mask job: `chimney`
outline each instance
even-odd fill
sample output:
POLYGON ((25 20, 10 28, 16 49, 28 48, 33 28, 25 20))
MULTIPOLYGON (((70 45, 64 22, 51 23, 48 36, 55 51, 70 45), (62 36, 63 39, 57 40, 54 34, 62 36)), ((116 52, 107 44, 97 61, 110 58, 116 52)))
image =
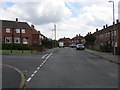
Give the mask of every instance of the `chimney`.
POLYGON ((80 33, 79 36, 81 36, 80 33))
POLYGON ((116 22, 113 22, 113 26, 115 23, 116 22))
POLYGON ((119 20, 117 19, 116 21, 118 25, 119 21, 119 20))
POLYGON ((106 25, 106 29, 108 27, 107 23, 106 25))
POLYGON ((90 33, 91 35, 91 32, 90 33))
POLYGON ((96 29, 96 32, 98 32, 98 29, 96 29))
POLYGON ((37 32, 40 33, 40 31, 37 32))
POLYGON ((105 29, 105 25, 104 24, 103 29, 105 29))
POLYGON ((18 18, 16 18, 16 22, 18 22, 18 18))
POLYGON ((35 28, 33 24, 32 23, 31 27, 33 30, 35 28))

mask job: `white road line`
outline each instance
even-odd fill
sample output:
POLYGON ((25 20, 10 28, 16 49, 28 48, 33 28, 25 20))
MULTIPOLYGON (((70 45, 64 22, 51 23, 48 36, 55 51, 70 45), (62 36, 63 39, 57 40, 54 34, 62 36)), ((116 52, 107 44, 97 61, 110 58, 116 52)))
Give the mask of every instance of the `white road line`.
POLYGON ((39 67, 36 69, 39 70, 41 68, 39 67))
POLYGON ((42 56, 42 59, 46 57, 48 54, 44 54, 46 55, 42 56))
POLYGON ((33 78, 28 78, 27 82, 28 82, 33 78))
POLYGON ((52 53, 50 54, 49 55, 48 54, 45 54, 42 58, 45 58, 46 57, 46 59, 42 62, 42 64, 39 66, 36 71, 34 71, 34 73, 31 75, 31 77, 27 79, 27 82, 29 82, 32 78, 37 73, 37 70, 39 70, 41 66, 42 67, 45 62, 48 60, 48 58, 52 55, 52 53), (48 56, 47 55, 48 55, 48 56), (47 56, 47 57, 46 57, 47 56))
POLYGON ((43 65, 46 61, 45 59, 43 62, 43 65))
POLYGON ((32 74, 31 77, 32 77, 36 74, 32 74))
POLYGON ((41 64, 40 67, 42 66, 41 64))
POLYGON ((41 65, 42 67, 44 63, 42 63, 41 65))
POLYGON ((52 54, 53 53, 49 54, 46 58, 46 61, 52 54))
POLYGON ((36 71, 35 71, 34 74, 38 72, 36 71))

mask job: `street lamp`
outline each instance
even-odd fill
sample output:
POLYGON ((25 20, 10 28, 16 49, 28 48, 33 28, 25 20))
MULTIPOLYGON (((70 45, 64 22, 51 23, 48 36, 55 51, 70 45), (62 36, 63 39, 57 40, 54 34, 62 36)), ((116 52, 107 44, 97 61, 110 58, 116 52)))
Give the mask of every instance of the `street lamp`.
POLYGON ((112 42, 113 46, 113 54, 115 54, 115 48, 114 37, 115 25, 115 18, 114 5, 114 1, 111 0, 107 2, 112 3, 113 3, 113 33, 112 31, 113 39, 113 44, 112 42))

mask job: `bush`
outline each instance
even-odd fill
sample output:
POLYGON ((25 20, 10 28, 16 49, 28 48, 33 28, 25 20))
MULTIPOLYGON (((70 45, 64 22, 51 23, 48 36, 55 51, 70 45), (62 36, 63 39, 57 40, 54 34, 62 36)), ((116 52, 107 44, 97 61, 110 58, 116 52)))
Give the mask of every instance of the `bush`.
POLYGON ((31 46, 22 44, 8 44, 4 43, 3 45, 2 43, 2 49, 12 50, 10 49, 17 50, 23 50, 21 49, 26 50, 30 50, 31 48, 31 46))

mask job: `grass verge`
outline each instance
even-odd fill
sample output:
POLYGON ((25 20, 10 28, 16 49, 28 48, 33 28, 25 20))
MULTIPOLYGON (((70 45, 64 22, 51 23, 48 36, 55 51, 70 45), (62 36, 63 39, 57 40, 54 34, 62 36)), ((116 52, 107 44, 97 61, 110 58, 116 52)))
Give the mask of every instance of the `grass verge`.
MULTIPOLYGON (((10 50, 0 50, 0 52, 5 53, 10 53, 12 51, 10 50)), ((22 53, 22 50, 12 50, 13 53, 22 53)), ((31 50, 23 50, 23 53, 31 53, 31 50)), ((37 50, 32 50, 33 53, 37 52, 37 50)))

